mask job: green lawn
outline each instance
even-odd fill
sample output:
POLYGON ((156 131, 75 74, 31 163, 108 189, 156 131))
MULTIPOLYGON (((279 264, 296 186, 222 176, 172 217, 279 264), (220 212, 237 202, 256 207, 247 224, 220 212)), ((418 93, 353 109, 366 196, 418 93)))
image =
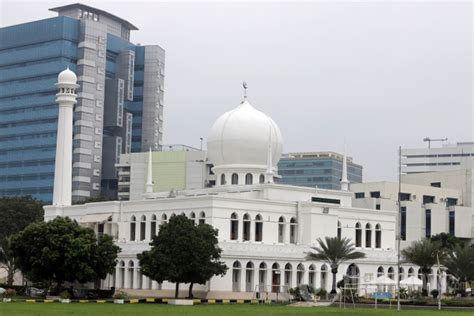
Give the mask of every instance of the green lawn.
POLYGON ((23 315, 46 315, 50 316, 65 315, 111 315, 115 316, 126 315, 137 315, 141 316, 152 315, 164 315, 168 316, 179 315, 190 315, 194 316, 215 315, 257 316, 278 315, 302 315, 333 316, 341 315, 354 316, 377 315, 377 316, 394 315, 435 316, 437 315, 470 316, 474 315, 474 310, 462 311, 439 311, 430 309, 428 310, 411 310, 406 308, 399 314, 396 310, 380 309, 369 309, 363 308, 342 310, 335 307, 300 307, 278 306, 234 305, 215 305, 181 306, 183 307, 165 305, 151 304, 128 304, 122 305, 110 304, 80 303, 66 304, 52 303, 48 304, 40 303, 0 303, 0 316, 23 315))

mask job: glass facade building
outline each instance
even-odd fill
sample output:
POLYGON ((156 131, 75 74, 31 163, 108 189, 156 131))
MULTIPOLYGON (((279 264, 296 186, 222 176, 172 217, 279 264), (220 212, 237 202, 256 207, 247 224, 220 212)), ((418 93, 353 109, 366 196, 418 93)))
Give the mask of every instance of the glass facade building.
MULTIPOLYGON (((316 153, 292 153, 284 155, 278 164, 278 173, 281 178, 277 179, 277 183, 299 186, 314 187, 338 190, 341 188, 340 182, 342 174, 342 165, 343 155, 331 152, 318 152, 316 153)), ((348 157, 347 166, 348 164, 348 180, 352 183, 362 183, 362 177, 363 167, 352 162, 352 158, 348 157)))
POLYGON ((0 196, 31 195, 47 203, 52 202, 58 108, 55 100, 57 75, 68 66, 78 77, 78 101, 74 110, 73 173, 73 201, 104 195, 112 197, 116 194, 117 178, 114 166, 122 153, 152 149, 161 150, 163 113, 164 50, 157 46, 138 46, 130 43, 130 30, 137 30, 132 24, 107 12, 80 4, 75 4, 51 9, 58 13, 58 17, 7 27, 0 28, 0 196))

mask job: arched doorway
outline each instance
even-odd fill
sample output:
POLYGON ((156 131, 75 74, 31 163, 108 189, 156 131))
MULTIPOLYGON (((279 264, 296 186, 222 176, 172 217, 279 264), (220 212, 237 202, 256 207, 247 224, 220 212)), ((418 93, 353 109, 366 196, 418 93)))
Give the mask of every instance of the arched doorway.
POLYGON ((352 289, 353 291, 357 291, 359 286, 360 271, 357 265, 356 264, 352 264, 350 265, 349 265, 346 271, 347 279, 348 283, 344 285, 346 286, 344 287, 352 289))
POLYGON ((274 263, 272 266, 272 292, 277 293, 281 292, 280 291, 280 280, 281 274, 280 267, 278 263, 274 263))
POLYGON ((232 277, 232 291, 235 292, 240 292, 240 283, 241 269, 241 265, 239 261, 235 261, 233 264, 232 277))
POLYGON ((252 292, 254 291, 253 287, 254 271, 254 265, 252 262, 248 262, 246 266, 246 292, 252 292))

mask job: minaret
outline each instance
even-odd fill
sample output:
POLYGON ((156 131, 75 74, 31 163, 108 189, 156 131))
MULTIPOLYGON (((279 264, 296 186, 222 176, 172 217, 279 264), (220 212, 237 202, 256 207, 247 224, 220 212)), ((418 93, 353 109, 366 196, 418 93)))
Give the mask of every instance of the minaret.
POLYGON ((268 144, 267 159, 267 183, 273 183, 273 165, 272 148, 271 129, 270 127, 268 144))
POLYGON ((349 191, 349 181, 347 177, 347 162, 346 147, 344 150, 343 162, 342 169, 342 175, 340 183, 341 183, 341 190, 344 191, 349 191))
POLYGON ((149 150, 148 165, 148 169, 146 187, 146 193, 153 193, 153 184, 152 165, 152 153, 151 146, 149 150))
POLYGON ((58 89, 57 97, 56 101, 59 106, 57 136, 56 153, 53 196, 53 205, 58 206, 71 206, 72 184, 72 162, 73 140, 73 106, 77 101, 76 88, 78 88, 76 75, 68 68, 58 75, 58 82, 56 85, 58 89))

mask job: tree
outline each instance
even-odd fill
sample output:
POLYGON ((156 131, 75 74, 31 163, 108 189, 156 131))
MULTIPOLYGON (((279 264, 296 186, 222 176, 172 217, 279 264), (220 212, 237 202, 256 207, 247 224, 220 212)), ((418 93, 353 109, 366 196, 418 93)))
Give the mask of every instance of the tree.
POLYGON ((422 290, 423 296, 427 296, 428 292, 427 288, 428 276, 430 272, 433 265, 437 264, 438 260, 443 260, 444 253, 439 242, 434 242, 429 239, 424 239, 419 241, 415 241, 408 247, 402 250, 402 254, 405 261, 416 265, 420 267, 422 275, 422 279, 423 283, 422 290))
POLYGON ((7 284, 8 286, 12 286, 14 281, 14 275, 17 269, 14 258, 14 256, 11 249, 11 237, 6 237, 0 241, 0 264, 4 265, 3 266, 3 268, 7 273, 7 284))
POLYGON ((466 295, 464 286, 466 282, 474 281, 474 247, 465 245, 463 246, 457 245, 453 250, 448 252, 445 257, 443 261, 443 265, 448 269, 449 273, 455 276, 458 280, 462 290, 461 295, 464 296, 466 295))
POLYGON ((463 241, 459 238, 447 233, 440 233, 430 237, 431 241, 435 242, 439 242, 441 249, 445 250, 446 251, 454 250, 455 249, 457 245, 463 246, 463 241))
POLYGON ((157 236, 155 236, 150 244, 151 249, 138 255, 140 263, 141 270, 143 274, 160 283, 164 281, 168 281, 176 284, 175 289, 175 299, 179 294, 179 283, 190 283, 190 296, 192 296, 192 284, 197 283, 203 284, 213 276, 225 273, 226 268, 224 264, 219 261, 222 250, 217 247, 217 231, 210 226, 205 224, 201 224, 197 226, 184 215, 178 215, 170 218, 169 222, 161 225, 157 236))
POLYGON ((355 250, 354 246, 349 238, 325 237, 325 242, 320 238, 317 239, 319 246, 311 247, 316 253, 308 253, 306 257, 307 260, 315 260, 327 262, 331 267, 331 271, 333 275, 332 289, 331 293, 336 294, 336 277, 339 265, 346 261, 365 258, 365 254, 355 250))
POLYGON ((34 223, 30 225, 21 232, 14 236, 12 242, 12 251, 19 268, 31 281, 55 283, 58 292, 64 282, 78 282, 83 283, 105 278, 106 274, 114 272, 117 256, 120 250, 118 246, 114 245, 110 236, 105 236, 97 239, 93 230, 79 226, 77 222, 67 218, 57 217, 51 221, 34 223))
POLYGON ((4 238, 19 232, 29 225, 30 223, 43 220, 44 212, 41 202, 29 196, 25 196, 21 197, 0 197, 0 240, 4 239, 4 238))
POLYGON ((190 281, 188 298, 193 298, 192 290, 194 283, 200 284, 204 284, 215 275, 224 275, 228 269, 224 262, 219 261, 222 251, 218 246, 217 248, 218 241, 217 237, 218 231, 208 224, 201 224, 196 227, 197 233, 197 237, 194 243, 194 251, 196 255, 196 260, 192 263, 191 272, 187 279, 190 281))

